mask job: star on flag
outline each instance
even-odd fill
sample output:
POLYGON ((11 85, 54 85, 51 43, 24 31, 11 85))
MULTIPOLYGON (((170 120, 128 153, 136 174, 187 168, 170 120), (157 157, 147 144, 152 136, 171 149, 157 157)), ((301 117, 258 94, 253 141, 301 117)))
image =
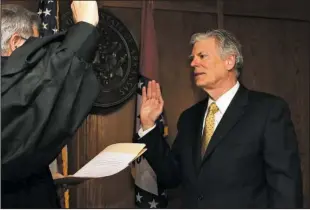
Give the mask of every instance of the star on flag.
POLYGON ((48 29, 48 24, 43 22, 42 25, 43 29, 47 29, 46 30, 48 29))
POLYGON ((47 7, 45 11, 42 12, 46 15, 44 16, 51 15, 50 11, 51 13, 51 10, 47 10, 49 9, 47 7))
POLYGON ((154 201, 156 200, 154 199, 153 198, 152 202, 149 202, 150 206, 150 208, 157 208, 158 203, 154 201))
POLYGON ((40 10, 36 13, 39 15, 43 14, 42 13, 42 9, 38 9, 40 10))
POLYGON ((58 21, 57 4, 57 0, 41 0, 40 2, 39 0, 39 5, 37 14, 40 16, 41 20, 41 24, 42 26, 40 32, 40 36, 43 37, 47 35, 51 35, 55 34, 59 31, 58 28, 58 21))
POLYGON ((137 202, 140 202, 141 204, 141 200, 143 196, 140 195, 138 191, 138 195, 137 193, 136 198, 137 202))
POLYGON ((58 32, 58 30, 59 29, 55 28, 51 30, 55 33, 54 34, 58 32))
POLYGON ((139 89, 142 89, 144 83, 140 80, 139 81, 138 85, 139 89))

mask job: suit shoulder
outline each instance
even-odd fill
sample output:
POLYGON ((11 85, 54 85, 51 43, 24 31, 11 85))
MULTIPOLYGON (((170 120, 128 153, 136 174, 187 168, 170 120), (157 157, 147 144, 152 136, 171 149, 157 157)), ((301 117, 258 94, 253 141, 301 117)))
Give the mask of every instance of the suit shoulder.
POLYGON ((198 111, 204 108, 206 108, 208 99, 204 99, 194 104, 188 108, 184 110, 181 114, 181 116, 186 116, 194 114, 198 111))
POLYGON ((282 97, 274 95, 269 93, 257 91, 249 90, 249 102, 252 103, 263 105, 274 106, 283 106, 288 107, 288 104, 282 97))

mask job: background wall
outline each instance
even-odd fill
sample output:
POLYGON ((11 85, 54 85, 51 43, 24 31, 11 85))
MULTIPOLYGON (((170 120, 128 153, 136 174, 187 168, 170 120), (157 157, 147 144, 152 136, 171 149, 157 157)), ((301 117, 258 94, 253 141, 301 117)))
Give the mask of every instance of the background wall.
MULTIPOLYGON (((155 2, 155 23, 159 53, 159 60, 160 82, 162 86, 169 129, 169 140, 171 144, 176 134, 176 123, 179 115, 185 109, 203 98, 204 94, 194 86, 187 58, 190 53, 189 39, 192 33, 205 31, 212 28, 222 27, 231 31, 237 36, 243 46, 245 65, 241 80, 248 88, 268 92, 283 97, 289 104, 299 143, 300 155, 302 160, 304 200, 305 208, 310 208, 310 186, 309 179, 310 175, 309 114, 310 26, 310 17, 309 13, 310 1, 306 0, 276 0, 270 1, 240 0, 236 1, 222 0, 188 1, 167 1, 155 2)), ((118 142, 131 142, 134 128, 135 96, 116 110, 107 114, 93 114, 88 117, 77 133, 74 140, 69 146, 69 171, 73 173, 108 145, 118 142)), ((70 191, 70 207, 85 208, 134 208, 134 195, 133 182, 129 169, 117 175, 109 178, 87 182, 70 191)), ((108 9, 128 27, 138 43, 140 39, 140 21, 141 1, 99 1, 99 5, 108 9)), ((34 1, 13 1, 9 2, 21 4, 35 12, 38 4, 34 1)), ((178 191, 171 191, 170 195, 171 199, 170 208, 177 208, 179 204, 178 199, 178 191)), ((68 5, 62 0, 61 11, 65 10, 68 5)))

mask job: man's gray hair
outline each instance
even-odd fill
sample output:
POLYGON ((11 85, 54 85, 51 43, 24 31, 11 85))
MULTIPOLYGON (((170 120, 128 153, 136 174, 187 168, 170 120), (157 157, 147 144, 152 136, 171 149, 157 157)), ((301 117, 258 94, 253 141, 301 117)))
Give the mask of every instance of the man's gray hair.
POLYGON ((15 32, 16 33, 18 34, 22 37, 27 39, 31 36, 33 36, 33 26, 36 26, 39 31, 40 22, 40 18, 37 14, 26 9, 21 6, 12 4, 3 4, 1 10, 1 54, 3 54, 7 52, 9 48, 9 40, 15 32))
POLYGON ((238 78, 243 68, 243 57, 241 51, 241 45, 234 35, 227 31, 222 29, 218 29, 216 30, 212 30, 208 31, 205 33, 197 33, 193 35, 192 35, 190 43, 194 44, 199 41, 208 39, 209 38, 215 38, 216 41, 219 48, 219 52, 222 59, 230 55, 234 55, 236 60, 235 67, 236 72, 238 78))

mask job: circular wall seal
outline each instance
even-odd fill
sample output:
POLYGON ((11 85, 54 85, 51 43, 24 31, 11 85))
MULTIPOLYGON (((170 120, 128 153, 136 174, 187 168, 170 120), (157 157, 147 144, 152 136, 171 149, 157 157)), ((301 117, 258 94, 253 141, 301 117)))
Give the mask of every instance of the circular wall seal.
MULTIPOLYGON (((99 22, 97 27, 101 35, 96 54, 93 64, 93 68, 96 74, 97 78, 101 85, 100 92, 93 106, 102 107, 109 107, 121 104, 133 95, 136 91, 138 81, 139 63, 139 51, 135 41, 130 32, 122 22, 110 13, 103 9, 99 9, 99 22)), ((60 26, 62 30, 67 28, 73 25, 72 12, 70 11, 62 15, 60 23, 60 26)))

